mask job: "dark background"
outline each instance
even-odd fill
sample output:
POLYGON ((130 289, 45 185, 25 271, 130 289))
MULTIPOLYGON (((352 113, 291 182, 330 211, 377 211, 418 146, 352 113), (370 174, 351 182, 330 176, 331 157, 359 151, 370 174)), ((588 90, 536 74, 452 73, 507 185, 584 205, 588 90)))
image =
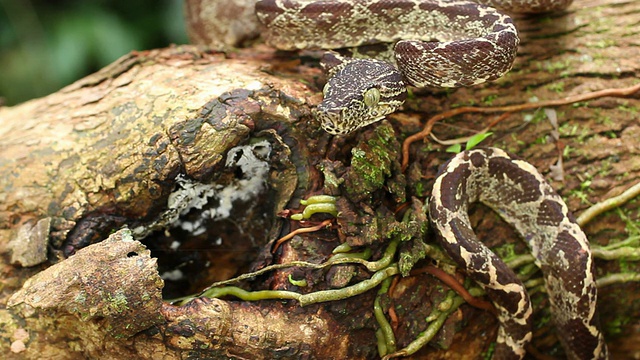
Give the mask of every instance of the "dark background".
POLYGON ((12 105, 49 94, 101 68, 133 50, 142 50, 165 47, 172 43, 183 44, 188 42, 185 30, 181 0, 68 0, 64 1, 24 0, 0 0, 0 105, 12 105))

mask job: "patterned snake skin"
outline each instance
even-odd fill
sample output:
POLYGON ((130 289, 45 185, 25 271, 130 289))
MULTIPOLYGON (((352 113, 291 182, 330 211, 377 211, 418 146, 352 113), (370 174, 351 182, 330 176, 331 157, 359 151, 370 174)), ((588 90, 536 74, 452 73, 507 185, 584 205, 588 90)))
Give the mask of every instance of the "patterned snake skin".
MULTIPOLYGON (((349 48, 384 43, 394 44, 392 55, 383 56, 386 61, 366 59, 344 59, 340 61, 327 62, 328 80, 324 90, 324 101, 317 107, 315 115, 325 130, 332 134, 343 135, 382 119, 402 105, 406 97, 406 86, 427 87, 451 87, 470 86, 497 79, 509 71, 515 58, 519 41, 516 29, 510 17, 499 12, 489 5, 514 12, 539 12, 563 9, 570 5, 571 0, 479 0, 486 6, 467 0, 261 0, 256 3, 256 14, 266 28, 264 35, 267 43, 281 50, 310 49, 330 49, 349 48)), ((355 49, 351 54, 358 55, 363 53, 355 49)))
POLYGON ((533 166, 497 148, 467 150, 457 155, 444 165, 435 181, 429 206, 430 219, 444 249, 474 280, 483 286, 498 311, 500 327, 493 359, 521 359, 525 354, 524 346, 531 340, 531 304, 523 284, 506 264, 478 240, 471 227, 467 212, 469 204, 478 201, 493 209, 525 239, 543 273, 554 319, 561 341, 569 359, 608 359, 608 354, 602 333, 599 329, 596 307, 597 292, 591 255, 588 240, 563 201, 533 166))
MULTIPOLYGON (((283 50, 348 48, 383 43, 394 43, 393 53, 387 60, 347 59, 331 54, 324 59, 328 80, 324 90, 324 99, 315 113, 324 129, 331 134, 342 135, 382 119, 402 105, 406 97, 406 84, 421 87, 449 87, 468 86, 497 79, 511 68, 519 41, 512 20, 488 5, 514 12, 534 13, 561 10, 570 5, 571 0, 480 0, 484 5, 462 0, 259 0, 256 5, 256 15, 266 27, 265 37, 268 44, 283 50)), ((493 359, 521 359, 525 353, 524 347, 531 339, 531 304, 523 285, 506 265, 477 239, 470 226, 467 211, 468 204, 479 200, 494 209, 519 232, 528 243, 544 275, 553 313, 562 343, 570 359, 608 359, 608 353, 596 316, 596 289, 592 262, 587 239, 560 198, 534 167, 497 149, 478 149, 459 154, 444 167, 434 186, 430 206, 430 218, 447 252, 472 278, 483 286, 499 312, 500 327, 493 359)), ((355 54, 368 52, 359 48, 351 51, 355 54)))

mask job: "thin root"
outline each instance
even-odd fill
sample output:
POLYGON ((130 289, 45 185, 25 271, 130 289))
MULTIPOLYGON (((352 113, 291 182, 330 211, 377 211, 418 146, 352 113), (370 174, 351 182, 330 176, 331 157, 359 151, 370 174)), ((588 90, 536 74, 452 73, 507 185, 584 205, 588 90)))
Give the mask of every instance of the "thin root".
POLYGON ((313 232, 321 230, 321 229, 330 225, 333 219, 327 219, 318 225, 310 227, 303 228, 299 228, 295 230, 284 236, 276 241, 272 250, 272 253, 275 253, 281 244, 289 240, 295 236, 299 234, 313 232))
MULTIPOLYGON (((402 151, 402 171, 405 171, 409 162, 409 150, 412 143, 424 139, 431 134, 432 128, 436 122, 461 114, 468 113, 493 113, 502 112, 511 113, 535 108, 559 106, 604 97, 625 97, 640 91, 640 83, 630 87, 608 89, 572 96, 561 99, 513 105, 494 107, 477 107, 469 106, 456 108, 436 115, 429 119, 426 123, 422 131, 410 136, 403 142, 402 151)), ((505 118, 499 117, 498 122, 505 118)), ((493 126, 497 122, 495 122, 489 126, 493 126)))
POLYGON ((477 308, 489 311, 495 315, 496 311, 491 303, 477 298, 472 295, 452 276, 441 269, 431 265, 425 267, 411 272, 412 274, 427 273, 434 276, 443 282, 464 299, 469 304, 477 308))

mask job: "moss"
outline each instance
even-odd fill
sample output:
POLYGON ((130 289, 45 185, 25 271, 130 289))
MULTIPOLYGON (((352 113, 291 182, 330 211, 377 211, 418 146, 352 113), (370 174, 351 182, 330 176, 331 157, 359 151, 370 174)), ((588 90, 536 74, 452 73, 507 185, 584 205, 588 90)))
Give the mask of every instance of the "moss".
POLYGON ((552 62, 547 62, 547 61, 540 64, 538 64, 538 68, 541 68, 549 72, 555 73, 564 70, 568 69, 572 65, 569 60, 570 59, 566 59, 564 60, 552 62))
POLYGON ((515 252, 515 244, 513 243, 507 243, 509 244, 504 244, 499 246, 492 249, 496 255, 497 255, 506 262, 515 257, 519 255, 515 252))
POLYGON ((543 145, 547 143, 547 138, 548 138, 546 134, 543 134, 534 140, 534 143, 538 145, 543 145))
POLYGON ((619 107, 618 105, 618 110, 628 113, 632 115, 637 115, 639 114, 639 110, 637 107, 633 106, 624 105, 620 105, 619 107))
POLYGON ((579 187, 570 191, 569 196, 577 198, 583 203, 588 204, 592 204, 589 200, 589 194, 591 191, 590 187, 593 177, 591 174, 586 173, 583 174, 584 178, 579 187))
POLYGON ((593 48, 604 49, 617 46, 616 40, 609 38, 605 39, 599 39, 599 40, 588 45, 593 48))
POLYGON ((628 325, 630 319, 624 315, 621 314, 621 316, 612 319, 605 322, 605 332, 610 335, 621 335, 625 333, 626 329, 626 325, 628 325))
POLYGON ((107 303, 108 309, 114 313, 122 313, 130 310, 128 304, 128 300, 126 296, 122 293, 117 293, 113 294, 107 294, 107 303))
POLYGON ((426 196, 427 195, 425 185, 423 182, 417 182, 415 186, 414 187, 414 191, 416 196, 421 197, 421 198, 426 196))
POLYGON ((559 82, 552 83, 546 86, 550 90, 555 92, 559 94, 564 92, 565 90, 564 86, 565 86, 564 82, 561 81, 559 82))
POLYGON ((493 105, 493 103, 498 97, 498 95, 496 94, 492 94, 487 96, 483 99, 483 102, 485 106, 489 106, 493 105))
POLYGON ((400 147, 393 129, 388 123, 383 123, 372 132, 366 133, 364 138, 360 140, 357 146, 352 149, 351 166, 347 172, 344 184, 347 194, 352 201, 358 202, 367 198, 374 192, 386 186, 390 193, 396 197, 399 202, 404 201, 405 197, 405 185, 404 176, 398 171, 393 171, 399 169, 399 155, 398 151, 400 147))

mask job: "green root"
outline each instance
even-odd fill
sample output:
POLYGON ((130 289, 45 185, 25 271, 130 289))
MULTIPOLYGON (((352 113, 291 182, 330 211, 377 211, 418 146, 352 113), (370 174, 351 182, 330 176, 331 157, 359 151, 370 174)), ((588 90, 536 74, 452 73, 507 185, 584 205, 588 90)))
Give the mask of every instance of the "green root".
POLYGON ((300 200, 301 204, 306 206, 302 214, 293 214, 290 218, 297 221, 310 218, 313 214, 318 213, 327 213, 337 218, 338 214, 336 203, 337 198, 332 196, 323 195, 310 196, 307 200, 300 200))

